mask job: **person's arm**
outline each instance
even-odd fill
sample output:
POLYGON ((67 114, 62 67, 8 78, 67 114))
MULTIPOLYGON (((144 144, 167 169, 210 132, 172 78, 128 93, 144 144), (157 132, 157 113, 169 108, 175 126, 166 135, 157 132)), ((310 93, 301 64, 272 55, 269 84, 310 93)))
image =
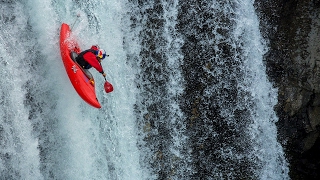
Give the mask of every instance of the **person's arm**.
MULTIPOLYGON (((105 77, 106 77, 106 73, 102 70, 100 73, 105 77)), ((101 64, 100 63, 100 65, 101 65, 101 64)))
POLYGON ((92 53, 85 53, 87 54, 83 54, 85 55, 83 56, 86 61, 99 72, 102 74, 104 74, 104 73, 103 69, 101 65, 96 58, 96 56, 92 53))

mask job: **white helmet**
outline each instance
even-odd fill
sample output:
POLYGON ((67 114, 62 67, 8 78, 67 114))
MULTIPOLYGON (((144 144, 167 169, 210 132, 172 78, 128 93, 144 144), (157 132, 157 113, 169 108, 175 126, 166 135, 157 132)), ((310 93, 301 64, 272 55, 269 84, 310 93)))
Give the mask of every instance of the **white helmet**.
POLYGON ((106 56, 106 51, 103 49, 99 49, 97 52, 96 56, 101 59, 104 59, 106 56))

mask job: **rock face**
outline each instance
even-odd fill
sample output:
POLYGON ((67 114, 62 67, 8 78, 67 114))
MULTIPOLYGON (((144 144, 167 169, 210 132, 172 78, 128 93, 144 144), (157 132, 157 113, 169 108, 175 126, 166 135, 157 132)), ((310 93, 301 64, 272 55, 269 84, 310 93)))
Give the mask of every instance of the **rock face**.
POLYGON ((256 10, 261 20, 260 28, 264 37, 269 43, 269 52, 264 56, 270 79, 279 90, 278 99, 278 104, 276 109, 279 119, 277 126, 279 130, 279 140, 284 146, 290 166, 290 175, 291 179, 320 179, 320 140, 319 136, 320 128, 320 0, 256 0, 255 3, 256 10))

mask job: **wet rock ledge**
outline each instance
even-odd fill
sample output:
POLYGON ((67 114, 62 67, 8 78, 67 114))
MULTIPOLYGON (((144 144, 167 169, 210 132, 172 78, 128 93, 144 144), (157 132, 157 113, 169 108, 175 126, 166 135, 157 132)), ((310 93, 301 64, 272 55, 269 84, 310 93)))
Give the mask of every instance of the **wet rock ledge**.
POLYGON ((320 140, 319 136, 320 132, 320 0, 256 0, 255 3, 256 10, 261 21, 260 26, 261 31, 265 39, 269 41, 268 44, 270 48, 264 58, 270 79, 278 89, 278 104, 276 109, 279 119, 278 123, 279 141, 284 145, 290 167, 290 178, 294 180, 307 179, 320 179, 320 140))

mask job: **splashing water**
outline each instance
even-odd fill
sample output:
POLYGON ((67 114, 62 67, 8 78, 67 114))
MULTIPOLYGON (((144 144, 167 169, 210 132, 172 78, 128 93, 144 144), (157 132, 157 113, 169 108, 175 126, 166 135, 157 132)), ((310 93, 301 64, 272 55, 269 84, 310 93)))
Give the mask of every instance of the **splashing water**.
POLYGON ((262 59, 267 48, 259 32, 259 23, 251 0, 242 0, 233 2, 163 1, 159 0, 133 1, 94 0, 90 1, 68 0, 30 0, 26 1, 2 1, 0 8, 2 12, 0 19, 1 78, 0 139, 0 179, 179 179, 235 179, 241 177, 245 179, 288 179, 288 168, 281 145, 277 142, 276 117, 273 107, 277 102, 277 92, 268 81, 262 59), (110 56, 102 64, 107 74, 107 79, 114 85, 114 92, 107 94, 103 90, 104 78, 97 72, 90 70, 95 78, 98 98, 103 107, 99 109, 95 109, 86 104, 75 92, 65 72, 59 50, 59 31, 62 21, 73 26, 73 32, 82 48, 86 49, 96 44, 105 49, 110 56))

